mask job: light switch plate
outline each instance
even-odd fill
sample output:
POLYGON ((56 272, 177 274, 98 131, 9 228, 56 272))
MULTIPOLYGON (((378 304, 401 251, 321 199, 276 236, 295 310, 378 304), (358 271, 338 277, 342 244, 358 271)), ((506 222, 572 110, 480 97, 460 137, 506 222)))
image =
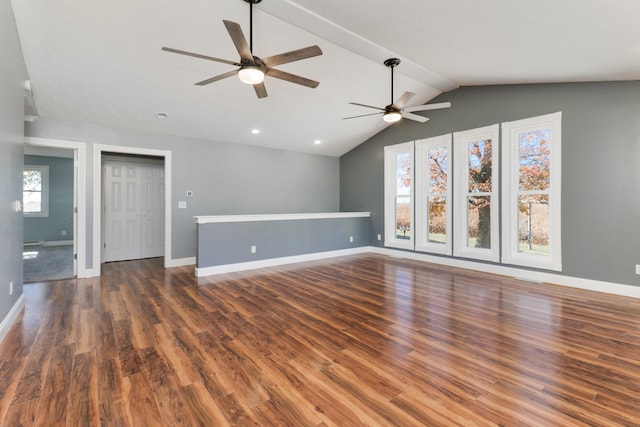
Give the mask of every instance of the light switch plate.
POLYGON ((178 204, 178 208, 181 209, 186 209, 187 207, 187 202, 185 201, 179 201, 178 204))

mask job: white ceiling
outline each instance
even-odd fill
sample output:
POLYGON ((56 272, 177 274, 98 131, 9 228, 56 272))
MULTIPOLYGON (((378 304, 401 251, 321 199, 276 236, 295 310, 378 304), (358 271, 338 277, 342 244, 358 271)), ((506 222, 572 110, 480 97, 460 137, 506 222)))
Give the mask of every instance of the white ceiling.
POLYGON ((166 46, 235 61, 239 58, 221 20, 237 21, 249 37, 249 5, 241 0, 114 0, 97 2, 74 0, 11 0, 39 117, 237 143, 339 156, 385 128, 380 116, 348 120, 341 118, 375 111, 347 104, 351 101, 384 107, 390 100, 390 71, 381 62, 390 57, 402 58, 395 75, 395 97, 408 90, 418 94, 408 105, 418 105, 459 86, 495 84, 622 80, 640 80, 640 0, 615 0, 264 0, 254 7, 254 55, 264 57, 316 44, 322 48, 324 55, 276 67, 320 82, 319 88, 311 89, 267 77, 268 98, 258 99, 252 88, 233 77, 201 88, 193 83, 234 69, 228 65, 164 52, 159 48, 166 46), (155 118, 158 111, 168 113, 166 121, 155 118), (259 128, 263 133, 252 135, 250 129, 259 128))

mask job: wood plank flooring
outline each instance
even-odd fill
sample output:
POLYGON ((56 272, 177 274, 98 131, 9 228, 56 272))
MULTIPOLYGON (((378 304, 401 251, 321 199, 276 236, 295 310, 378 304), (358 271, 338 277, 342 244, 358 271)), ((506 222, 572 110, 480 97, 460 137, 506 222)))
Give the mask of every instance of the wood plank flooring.
POLYGON ((362 255, 197 279, 191 267, 163 269, 161 259, 104 264, 101 278, 25 284, 25 310, 0 347, 0 420, 2 426, 564 426, 640 426, 640 300, 547 285, 532 284, 501 277, 374 255, 362 255))

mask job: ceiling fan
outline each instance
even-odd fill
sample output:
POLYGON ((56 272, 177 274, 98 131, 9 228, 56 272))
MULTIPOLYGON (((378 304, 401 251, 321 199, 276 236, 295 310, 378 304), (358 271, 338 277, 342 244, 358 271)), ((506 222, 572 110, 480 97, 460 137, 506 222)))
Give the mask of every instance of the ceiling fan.
POLYGON ((248 44, 239 24, 231 21, 222 20, 240 57, 240 61, 236 62, 162 46, 162 50, 169 52, 236 66, 240 68, 194 83, 200 87, 232 76, 237 74, 242 82, 253 85, 255 91, 258 98, 268 97, 264 82, 264 75, 312 88, 318 87, 319 82, 279 70, 271 67, 322 55, 322 50, 316 45, 287 52, 264 58, 257 57, 253 53, 253 5, 261 2, 263 0, 242 0, 250 4, 250 36, 248 44))
POLYGON ((430 118, 415 114, 413 112, 439 109, 451 107, 451 103, 447 102, 432 104, 428 104, 410 107, 403 107, 416 94, 406 91, 398 100, 394 102, 393 87, 393 71, 396 66, 400 64, 400 59, 396 58, 391 58, 384 61, 384 65, 391 68, 391 103, 383 108, 359 103, 351 102, 349 104, 380 110, 381 112, 348 117, 343 119, 350 119, 380 114, 383 114, 383 121, 390 123, 394 123, 404 118, 422 123, 426 122, 430 118))

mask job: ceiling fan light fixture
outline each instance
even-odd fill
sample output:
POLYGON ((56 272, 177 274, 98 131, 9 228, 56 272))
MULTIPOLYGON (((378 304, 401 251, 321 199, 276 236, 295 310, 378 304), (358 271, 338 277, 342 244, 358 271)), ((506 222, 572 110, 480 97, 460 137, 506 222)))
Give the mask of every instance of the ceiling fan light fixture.
POLYGON ((383 120, 388 123, 394 123, 399 121, 402 117, 401 113, 397 111, 387 111, 389 112, 385 112, 383 116, 383 120))
POLYGON ((263 83, 265 75, 263 71, 259 68, 251 65, 246 65, 241 68, 238 72, 238 76, 240 80, 244 83, 252 85, 263 83))

